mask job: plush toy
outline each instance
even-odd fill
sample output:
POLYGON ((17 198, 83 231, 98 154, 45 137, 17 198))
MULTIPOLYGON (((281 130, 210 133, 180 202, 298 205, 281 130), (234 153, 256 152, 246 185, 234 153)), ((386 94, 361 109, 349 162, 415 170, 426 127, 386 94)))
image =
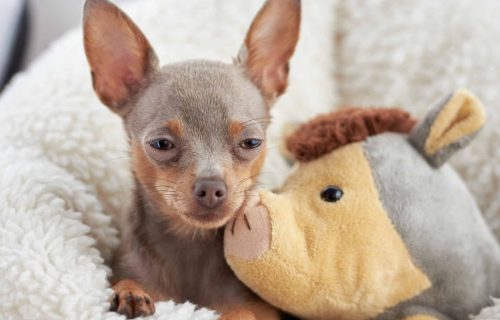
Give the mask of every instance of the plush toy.
POLYGON ((490 296, 500 296, 500 247, 485 222, 475 202, 462 181, 446 162, 448 158, 467 144, 484 124, 485 114, 481 103, 464 89, 448 97, 417 124, 407 113, 397 109, 348 109, 322 116, 300 127, 287 141, 287 147, 299 162, 295 170, 278 193, 263 191, 225 229, 225 252, 228 263, 240 279, 260 296, 275 306, 301 318, 310 319, 404 319, 408 320, 465 319, 490 303, 490 296))

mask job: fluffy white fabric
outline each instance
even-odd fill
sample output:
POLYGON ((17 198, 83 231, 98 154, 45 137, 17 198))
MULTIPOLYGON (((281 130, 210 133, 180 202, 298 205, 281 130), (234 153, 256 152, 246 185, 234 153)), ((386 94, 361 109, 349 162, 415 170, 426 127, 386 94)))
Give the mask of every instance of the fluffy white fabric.
MULTIPOLYGON (((116 314, 107 312, 111 292, 106 278, 109 270, 104 264, 118 244, 117 222, 126 209, 130 195, 131 181, 126 142, 120 120, 99 103, 92 92, 81 41, 81 32, 77 29, 60 40, 26 72, 19 75, 0 99, 0 319, 119 319, 116 314)), ((489 123, 480 137, 454 160, 466 179, 485 213, 500 235, 500 220, 495 218, 500 209, 497 187, 500 173, 494 160, 498 158, 499 116, 494 108, 500 94, 496 87, 500 81, 500 47, 495 41, 500 35, 500 21, 493 12, 500 12, 500 2, 493 0, 474 1, 470 0, 384 0, 316 0, 303 2, 304 12, 301 40, 292 62, 290 88, 273 111, 275 120, 270 129, 270 151, 262 177, 265 187, 278 185, 286 175, 287 167, 279 155, 281 124, 290 121, 301 121, 337 105, 399 105, 421 115, 436 98, 457 87, 465 86, 476 92, 489 109, 489 123)), ((247 27, 262 0, 142 0, 125 8, 147 35, 163 63, 193 58, 205 58, 229 61, 237 53, 247 27)), ((207 310, 197 310, 190 304, 175 305, 170 302, 157 303, 157 319, 215 319, 217 315, 207 310)), ((500 319, 500 306, 484 309, 477 319, 500 319)))
MULTIPOLYGON (((118 234, 116 224, 126 209, 132 187, 126 141, 120 119, 99 103, 92 90, 88 67, 83 54, 81 30, 76 30, 60 40, 24 73, 18 75, 0 99, 0 319, 113 319, 119 316, 108 312, 108 300, 112 292, 106 279, 109 270, 104 264, 118 244, 118 234)), ((203 0, 141 0, 125 8, 146 34, 163 63, 195 58, 216 59, 230 62, 237 53, 253 16, 262 4, 262 0, 203 0)), ((280 124, 286 121, 298 121, 329 108, 335 103, 333 71, 333 42, 328 40, 333 34, 334 0, 317 1, 304 3, 304 20, 301 43, 291 67, 293 71, 289 93, 275 108, 276 120, 270 131, 274 141, 279 141, 280 124)), ((156 319, 216 319, 215 313, 207 310, 197 310, 189 303, 176 306, 170 302, 157 303, 156 319)), ((278 144, 274 143, 271 147, 266 178, 267 183, 278 183, 285 175, 286 163, 280 158, 278 144)))

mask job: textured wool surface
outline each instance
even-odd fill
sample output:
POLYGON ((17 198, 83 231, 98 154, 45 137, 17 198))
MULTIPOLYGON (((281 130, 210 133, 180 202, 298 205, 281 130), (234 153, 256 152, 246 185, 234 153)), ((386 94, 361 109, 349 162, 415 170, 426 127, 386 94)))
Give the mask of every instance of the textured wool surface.
MULTIPOLYGON (((118 314, 108 313, 108 300, 112 292, 106 279, 110 270, 104 265, 119 242, 117 227, 131 197, 132 182, 128 162, 129 153, 120 119, 99 103, 92 90, 89 71, 83 51, 81 30, 75 30, 58 41, 24 73, 19 74, 0 98, 0 319, 118 319, 118 314)), ((196 58, 214 59, 231 62, 238 52, 251 21, 261 4, 262 0, 210 0, 206 1, 140 0, 124 8, 143 30, 155 49, 162 64, 196 58)), ((274 109, 275 121, 271 127, 271 141, 279 141, 281 122, 298 121, 331 108, 335 103, 333 71, 333 41, 328 41, 333 34, 334 0, 317 1, 304 3, 302 37, 291 66, 290 90, 274 109)), ((171 302, 161 302, 156 305, 158 319, 216 319, 215 313, 207 310, 196 310, 192 304, 175 305, 171 302)), ((271 143, 270 154, 264 178, 276 184, 285 177, 286 163, 279 156, 278 143, 271 143)))
MULTIPOLYGON (((106 313, 111 292, 105 276, 109 272, 104 263, 118 243, 117 223, 130 197, 131 183, 126 142, 120 120, 101 105, 91 90, 90 79, 83 52, 80 30, 75 30, 61 39, 25 72, 18 75, 0 99, 0 318, 73 319, 114 318, 116 314, 106 313)), ((273 111, 274 121, 270 129, 270 151, 261 177, 265 187, 279 185, 286 176, 287 164, 279 155, 281 124, 290 121, 304 121, 337 105, 402 106, 421 116, 434 100, 458 87, 469 87, 489 108, 489 124, 472 145, 454 159, 490 221, 494 223, 500 204, 497 188, 500 172, 495 161, 498 157, 499 115, 495 110, 500 94, 497 88, 500 78, 500 47, 495 40, 500 33, 500 21, 493 12, 500 12, 500 2, 493 0, 433 0, 369 1, 303 0, 303 25, 296 55, 292 58, 290 88, 273 111)), ((229 62, 236 54, 254 14, 261 4, 261 0, 204 0, 202 6, 198 0, 142 0, 124 8, 143 30, 157 52, 162 64, 192 58, 220 59, 229 62)), ((162 319, 214 319, 216 315, 207 311, 197 311, 189 304, 177 306, 167 302, 157 303, 158 317, 162 319)), ((484 311, 478 319, 500 319, 500 305, 484 311)), ((494 224, 499 235, 500 224, 494 224)))

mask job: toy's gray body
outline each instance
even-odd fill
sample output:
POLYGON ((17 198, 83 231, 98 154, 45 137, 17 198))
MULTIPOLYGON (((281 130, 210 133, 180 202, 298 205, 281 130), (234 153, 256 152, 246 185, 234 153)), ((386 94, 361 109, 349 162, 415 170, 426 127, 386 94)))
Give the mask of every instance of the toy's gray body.
POLYGON ((448 165, 438 168, 432 167, 409 142, 406 136, 390 133, 371 137, 365 142, 364 149, 372 169, 382 202, 395 227, 405 243, 415 263, 430 279, 433 286, 414 298, 398 305, 382 315, 377 319, 401 319, 416 314, 428 314, 441 319, 467 319, 469 315, 478 313, 480 309, 489 303, 490 296, 500 296, 500 247, 485 222, 473 198, 460 178, 448 165))

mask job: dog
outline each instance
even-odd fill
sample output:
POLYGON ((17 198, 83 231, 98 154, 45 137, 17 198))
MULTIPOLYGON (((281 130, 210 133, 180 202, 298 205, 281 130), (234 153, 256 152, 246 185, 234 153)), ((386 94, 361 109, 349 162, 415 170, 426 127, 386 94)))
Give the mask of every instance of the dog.
POLYGON ((224 225, 244 206, 258 176, 265 157, 265 134, 270 118, 270 109, 275 101, 286 90, 290 59, 298 41, 301 0, 268 0, 256 15, 244 39, 244 43, 233 64, 202 60, 194 60, 160 66, 156 55, 145 36, 126 14, 108 0, 86 0, 83 23, 85 53, 90 67, 93 87, 101 102, 121 117, 130 142, 132 167, 135 181, 135 199, 126 231, 112 267, 114 296, 111 302, 111 309, 130 318, 154 314, 154 301, 171 299, 177 302, 189 301, 221 313, 223 319, 279 319, 279 313, 252 293, 237 279, 224 260, 222 238, 224 225))

